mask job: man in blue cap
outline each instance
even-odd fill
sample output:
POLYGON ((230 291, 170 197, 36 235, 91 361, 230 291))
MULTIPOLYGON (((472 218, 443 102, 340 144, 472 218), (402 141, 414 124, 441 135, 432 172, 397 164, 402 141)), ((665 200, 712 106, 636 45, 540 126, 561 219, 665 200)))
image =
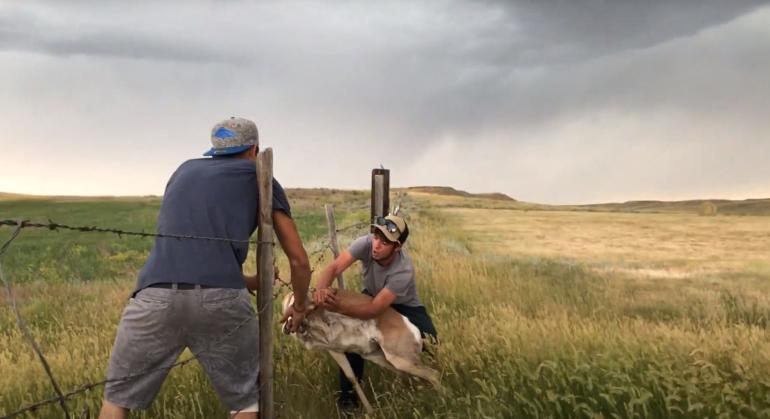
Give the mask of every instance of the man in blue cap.
MULTIPOLYGON (((233 117, 215 125, 211 133, 212 148, 203 155, 212 157, 185 161, 174 173, 168 182, 158 218, 157 233, 233 239, 224 241, 157 238, 148 258, 138 277, 136 287, 120 321, 108 369, 101 418, 126 418, 129 409, 147 409, 155 397, 171 366, 185 348, 190 348, 208 375, 221 400, 237 418, 256 418, 258 414, 258 324, 248 291, 258 288, 257 277, 243 275, 242 268, 249 249, 248 241, 258 225, 259 201, 255 160, 259 148, 257 127, 251 120, 233 117)), ((273 221, 276 235, 290 262, 293 292, 299 297, 290 311, 290 329, 295 330, 304 318, 306 303, 301 296, 307 295, 310 272, 308 259, 292 218, 289 204, 282 186, 273 180, 273 221)))

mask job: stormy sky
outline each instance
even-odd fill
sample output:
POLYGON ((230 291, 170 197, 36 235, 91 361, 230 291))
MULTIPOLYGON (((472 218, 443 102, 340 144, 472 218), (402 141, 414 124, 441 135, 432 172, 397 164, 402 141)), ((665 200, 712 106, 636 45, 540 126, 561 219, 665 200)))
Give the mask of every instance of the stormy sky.
POLYGON ((521 200, 545 203, 590 203, 638 199, 741 198, 770 197, 770 6, 765 2, 737 0, 648 0, 352 2, 142 1, 23 1, 0 2, 0 191, 39 194, 120 195, 162 194, 167 178, 181 162, 207 151, 212 124, 233 114, 256 121, 262 146, 275 149, 275 176, 287 187, 368 188, 370 169, 383 165, 391 170, 392 186, 445 185, 476 192, 503 192, 521 200))

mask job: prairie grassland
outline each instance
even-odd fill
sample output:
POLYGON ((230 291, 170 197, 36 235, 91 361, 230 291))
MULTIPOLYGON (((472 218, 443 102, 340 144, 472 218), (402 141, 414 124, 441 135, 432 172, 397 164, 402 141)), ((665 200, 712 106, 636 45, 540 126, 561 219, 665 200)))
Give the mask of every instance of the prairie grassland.
POLYGON ((707 217, 688 214, 652 214, 501 210, 451 208, 444 211, 455 217, 459 217, 462 230, 473 234, 475 249, 483 253, 537 257, 555 257, 619 269, 647 271, 649 276, 680 277, 711 273, 742 273, 764 275, 770 274, 770 220, 765 216, 707 217))
MULTIPOLYGON (((369 366, 365 382, 378 418, 409 417, 475 418, 522 417, 596 418, 625 417, 770 417, 770 352, 767 254, 770 244, 767 217, 679 217, 669 214, 631 214, 540 212, 450 208, 432 209, 429 200, 405 198, 412 232, 407 246, 416 264, 419 292, 434 318, 442 341, 431 364, 442 372, 443 392, 438 392, 413 379, 369 366)), ((136 251, 139 256, 120 271, 97 270, 114 280, 88 281, 86 269, 74 269, 82 276, 34 280, 34 272, 15 288, 23 313, 64 389, 102 379, 119 317, 146 249, 140 242, 120 252, 136 251)), ((279 333, 276 325, 276 400, 280 418, 324 418, 341 416, 334 404, 337 370, 326 354, 308 351, 279 333)), ((0 297, 0 415, 21 405, 54 395, 41 368, 21 338, 6 300, 0 297)), ((135 417, 203 418, 227 416, 198 365, 194 363, 172 371, 152 409, 135 417)), ((311 205, 296 214, 309 249, 321 248, 320 210, 311 205)), ((74 412, 97 412, 100 390, 73 398, 68 404, 74 412)), ((338 213, 341 226, 357 220, 369 196, 362 196, 338 213)), ((29 259, 8 254, 6 273, 24 274, 29 259)), ((55 405, 41 409, 29 417, 61 417, 55 405)), ((109 264, 110 248, 102 247, 104 258, 87 258, 89 265, 109 264)), ((345 278, 352 288, 358 285, 357 266, 345 278)), ((345 246, 362 230, 350 231, 339 240, 345 246)), ((18 249, 33 250, 34 244, 20 242, 18 249)), ((288 272, 284 258, 278 258, 281 273, 288 272)), ((254 272, 252 256, 245 271, 254 272)), ((56 259, 41 266, 54 269, 56 259)))
POLYGON ((473 236, 471 248, 477 254, 516 255, 520 258, 544 258, 579 265, 583 268, 611 278, 608 289, 617 291, 624 311, 630 313, 637 311, 655 316, 693 310, 699 305, 708 310, 733 300, 757 309, 762 322, 770 321, 766 308, 770 306, 770 220, 763 216, 704 217, 690 214, 654 214, 489 210, 451 208, 444 211, 452 218, 460 220, 461 230, 473 236))

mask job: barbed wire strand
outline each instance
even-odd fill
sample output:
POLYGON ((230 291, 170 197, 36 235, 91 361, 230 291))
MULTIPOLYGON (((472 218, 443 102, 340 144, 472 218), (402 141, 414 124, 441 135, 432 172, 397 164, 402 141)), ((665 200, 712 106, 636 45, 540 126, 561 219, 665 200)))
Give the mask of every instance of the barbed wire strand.
POLYGON ((133 236, 163 238, 186 239, 193 239, 233 243, 256 244, 272 244, 272 241, 262 243, 257 240, 249 240, 225 238, 221 237, 198 236, 189 234, 185 235, 180 234, 158 233, 149 233, 141 231, 131 231, 118 229, 93 226, 74 226, 57 223, 51 220, 47 223, 34 223, 27 220, 9 220, 0 220, 0 226, 5 225, 14 226, 21 225, 21 228, 44 228, 50 230, 67 230, 85 232, 99 232, 115 234, 122 238, 122 236, 133 236))
POLYGON ((1 246, 0 247, 0 258, 5 253, 12 242, 17 238, 21 231, 23 227, 22 227, 21 223, 19 223, 16 228, 11 235, 11 237, 1 246))
POLYGON ((365 227, 369 225, 368 223, 361 221, 358 222, 353 224, 345 227, 334 230, 338 233, 346 231, 351 229, 365 227))
MULTIPOLYGON (((125 381, 146 375, 155 372, 162 371, 184 366, 194 360, 201 354, 205 353, 231 335, 252 318, 245 319, 221 339, 215 342, 208 348, 182 361, 177 362, 169 366, 157 368, 126 376, 85 384, 67 393, 63 393, 55 380, 45 359, 36 343, 31 337, 21 316, 8 282, 2 274, 2 270, 0 265, 0 278, 4 284, 17 316, 17 321, 25 334, 30 337, 30 342, 41 360, 57 393, 57 397, 46 399, 23 407, 0 418, 5 419, 11 418, 27 412, 32 412, 43 406, 59 402, 67 418, 70 418, 66 405, 66 400, 95 388, 112 382, 125 381)), ((274 245, 274 241, 243 240, 215 237, 140 232, 93 226, 74 226, 57 223, 49 219, 47 224, 31 222, 27 220, 18 220, 6 219, 0 221, 0 226, 12 226, 16 227, 10 239, 0 247, 0 257, 4 254, 12 242, 24 228, 45 228, 52 231, 67 230, 85 232, 99 232, 117 234, 120 238, 124 236, 131 236, 205 240, 254 244, 269 244, 274 245)), ((328 243, 310 254, 317 257, 311 272, 317 268, 324 256, 324 252, 330 248, 328 243)), ((335 230, 341 232, 366 226, 363 221, 335 230)), ((291 284, 276 275, 275 279, 280 282, 279 289, 285 287, 290 288, 291 284)), ((256 310, 261 313, 266 307, 256 310)), ((236 415, 241 411, 236 411, 232 416, 236 415)), ((278 296, 274 294, 273 300, 278 296)))
MULTIPOLYGON (((43 406, 59 402, 64 410, 66 418, 71 418, 64 402, 68 399, 102 385, 109 383, 129 380, 155 372, 167 370, 177 367, 181 367, 196 359, 200 355, 207 352, 233 334, 252 318, 245 319, 232 330, 207 348, 182 361, 177 362, 169 366, 152 369, 126 376, 85 384, 70 392, 63 393, 51 373, 50 368, 42 353, 26 327, 26 324, 20 314, 15 298, 12 293, 9 282, 5 278, 0 264, 0 279, 3 283, 17 318, 17 323, 39 357, 54 386, 57 396, 28 405, 1 417, 0 419, 5 419, 14 417, 27 412, 32 412, 43 406)), ((26 225, 22 220, 14 220, 16 228, 10 239, 0 247, 0 257, 5 253, 13 240, 17 238, 24 227, 37 227, 33 225, 26 225)), ((106 231, 101 230, 80 230, 83 231, 106 231)), ((197 237, 177 237, 193 239, 197 237)), ((0 221, 4 226, 9 224, 0 221)))
POLYGON ((323 259, 326 251, 331 249, 330 245, 327 242, 327 244, 316 252, 314 253, 317 253, 317 257, 312 265, 311 272, 311 274, 315 272, 323 259))
MULTIPOLYGON (((219 344, 232 335, 244 325, 253 319, 253 317, 248 317, 242 321, 234 328, 221 338, 214 342, 207 348, 181 361, 179 361, 169 366, 160 367, 143 371, 142 372, 111 379, 107 379, 100 381, 82 385, 75 389, 62 395, 64 400, 74 397, 74 396, 88 391, 96 387, 110 383, 130 380, 156 372, 170 370, 174 368, 184 366, 197 359, 197 357, 210 351, 219 344)), ((0 417, 0 419, 5 419, 14 417, 26 412, 35 410, 40 407, 54 403, 61 398, 53 397, 24 407, 4 416, 0 417)))
MULTIPOLYGON (((56 399, 59 403, 63 411, 66 419, 70 419, 71 417, 65 401, 64 396, 51 370, 50 366, 37 343, 28 329, 24 320, 21 315, 14 295, 11 288, 9 281, 7 281, 3 273, 1 262, 0 264, 0 280, 3 284, 7 295, 15 314, 17 324, 21 331, 24 337, 31 346, 42 364, 45 371, 48 376, 53 387, 58 396, 56 399)), ((22 224, 20 221, 9 239, 0 248, 0 260, 10 245, 19 235, 22 229, 22 224)))
MULTIPOLYGON (((133 231, 114 228, 93 226, 76 226, 58 223, 49 219, 47 223, 37 223, 26 220, 4 219, 0 221, 0 226, 16 226, 21 225, 22 228, 44 228, 52 231, 65 230, 84 232, 99 232, 115 234, 122 238, 122 236, 134 236, 160 238, 193 239, 237 243, 260 244, 275 244, 271 241, 261 242, 257 240, 252 240, 234 239, 222 237, 199 236, 188 234, 154 233, 150 233, 142 231, 133 231)), ((356 228, 360 228, 368 225, 364 222, 359 222, 336 230, 336 232, 341 232, 356 228)))

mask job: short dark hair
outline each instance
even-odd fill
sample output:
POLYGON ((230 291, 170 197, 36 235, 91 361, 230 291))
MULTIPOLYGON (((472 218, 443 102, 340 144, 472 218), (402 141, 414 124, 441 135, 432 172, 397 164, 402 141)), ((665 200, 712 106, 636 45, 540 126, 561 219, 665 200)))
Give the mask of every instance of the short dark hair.
POLYGON ((408 225, 406 225, 404 230, 399 237, 399 242, 403 245, 406 241, 409 235, 409 229, 408 225))

